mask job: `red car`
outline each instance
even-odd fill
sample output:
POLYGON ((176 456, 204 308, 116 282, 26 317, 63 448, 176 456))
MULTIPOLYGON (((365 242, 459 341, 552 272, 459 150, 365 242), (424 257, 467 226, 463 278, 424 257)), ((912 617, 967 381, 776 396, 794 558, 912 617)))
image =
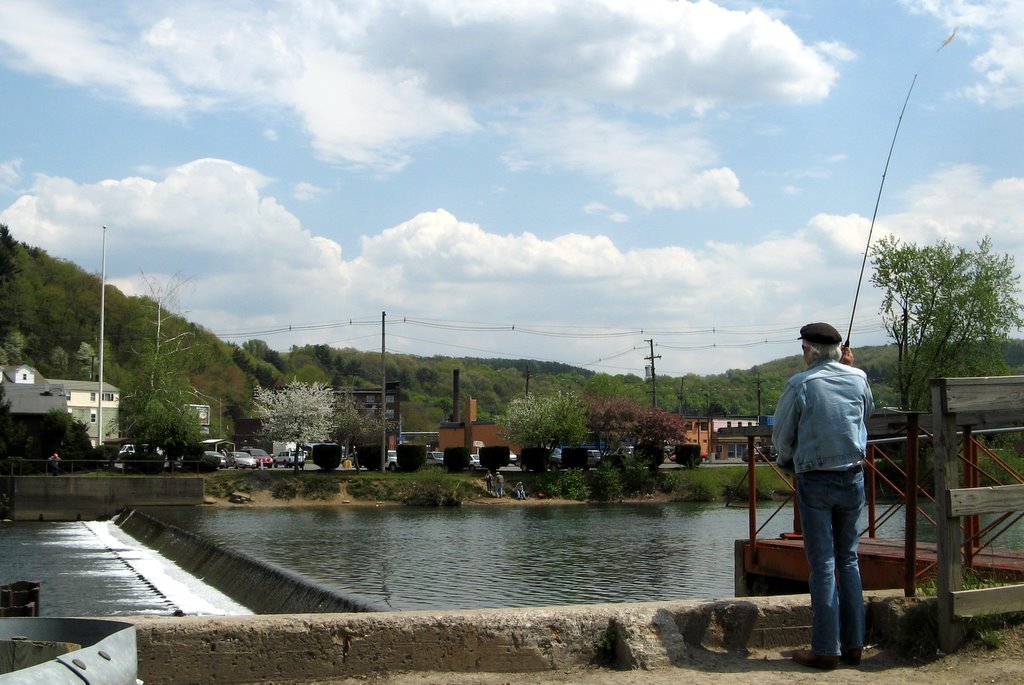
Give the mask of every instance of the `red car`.
POLYGON ((248 452, 251 456, 255 458, 259 467, 268 469, 273 468, 273 457, 264 450, 257 448, 243 448, 243 451, 248 452))

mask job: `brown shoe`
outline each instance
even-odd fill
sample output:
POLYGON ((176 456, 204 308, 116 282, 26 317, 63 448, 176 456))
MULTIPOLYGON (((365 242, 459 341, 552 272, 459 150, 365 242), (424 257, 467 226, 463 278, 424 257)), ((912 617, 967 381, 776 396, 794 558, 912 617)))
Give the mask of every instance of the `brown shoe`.
POLYGON ((836 668, 841 657, 831 655, 825 656, 816 654, 813 650, 807 649, 805 650, 795 650, 792 654, 792 659, 798 663, 807 666, 823 670, 832 670, 836 668))
POLYGON ((856 648, 842 649, 840 658, 843 663, 848 665, 855 666, 860 664, 862 656, 862 648, 856 648))

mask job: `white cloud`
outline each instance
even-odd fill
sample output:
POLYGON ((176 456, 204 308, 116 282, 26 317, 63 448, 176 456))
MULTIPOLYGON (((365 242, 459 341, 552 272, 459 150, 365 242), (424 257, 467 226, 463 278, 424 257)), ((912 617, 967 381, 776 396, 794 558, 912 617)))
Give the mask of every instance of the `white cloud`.
MULTIPOLYGON (((305 230, 287 208, 265 194, 267 179, 255 170, 223 160, 204 159, 185 164, 154 180, 134 177, 88 184, 41 176, 33 189, 0 213, 16 238, 94 270, 98 269, 100 226, 107 224, 107 270, 112 281, 131 293, 147 292, 141 273, 156 281, 175 273, 191 280, 181 304, 190 317, 217 333, 241 332, 237 338, 258 337, 257 330, 352 319, 379 320, 379 312, 387 311, 396 332, 395 349, 416 354, 462 354, 460 344, 496 354, 582 363, 606 357, 654 335, 660 344, 679 346, 663 370, 704 372, 743 367, 790 352, 785 346, 801 323, 814 319, 830 320, 845 330, 867 235, 868 218, 820 214, 788 233, 778 232, 750 242, 624 249, 609 237, 567 233, 547 240, 527 231, 502 235, 438 209, 362 237, 356 253, 346 256, 338 243, 305 230), (484 334, 401 328, 401 318, 439 321, 494 322, 506 330, 484 334), (645 331, 632 336, 588 339, 581 330, 645 331), (568 331, 570 336, 530 336, 522 328, 568 331), (769 340, 769 347, 727 347, 769 340)), ((947 169, 915 187, 906 199, 906 211, 878 218, 875 239, 888 232, 923 243, 945 238, 969 247, 988 233, 997 251, 1014 254, 1019 267, 1024 261, 1024 178, 986 180, 982 169, 964 166, 947 169)), ((351 332, 317 329, 268 338, 273 346, 320 342, 371 347, 380 341, 348 342, 351 332)), ((873 338, 857 340, 861 344, 882 342, 876 322, 877 300, 866 279, 857 315, 873 338)))
POLYGON ((675 209, 709 206, 743 207, 750 201, 739 189, 739 180, 731 168, 715 166, 717 159, 711 145, 692 127, 666 127, 653 131, 632 126, 628 123, 601 118, 593 113, 578 110, 566 112, 548 110, 535 114, 517 129, 511 123, 508 128, 517 142, 516 148, 507 154, 506 162, 513 170, 551 165, 605 178, 616 194, 629 199, 645 208, 665 207, 675 209))
POLYGON ((5 190, 12 191, 21 182, 22 174, 21 169, 22 161, 20 158, 16 158, 0 162, 0 190, 5 190))
POLYGON ((294 185, 292 193, 293 198, 300 201, 308 201, 314 199, 323 193, 324 189, 311 183, 305 182, 299 182, 294 185))
POLYGON ((138 46, 134 44, 117 43, 116 39, 103 30, 54 7, 32 0, 8 0, 0 4, 0 45, 14 55, 13 64, 26 71, 49 74, 73 85, 99 88, 144 106, 159 109, 177 109, 186 106, 186 100, 159 70, 146 65, 144 60, 132 59, 132 53, 138 46))
MULTIPOLYGON (((512 3, 496 0, 413 0, 401 3, 334 3, 323 0, 270 4, 258 3, 156 2, 134 5, 109 28, 110 17, 87 5, 11 0, 0 5, 0 44, 16 66, 143 106, 185 114, 216 108, 283 110, 300 118, 317 153, 327 161, 388 172, 405 167, 415 146, 442 136, 474 134, 497 108, 508 121, 513 110, 554 100, 587 102, 634 111, 687 115, 725 104, 775 103, 793 105, 820 102, 839 77, 833 63, 848 58, 843 47, 832 42, 809 46, 784 23, 759 9, 735 12, 711 3, 604 0, 512 3)), ((645 206, 685 204, 664 188, 623 188, 645 206)), ((734 182, 723 170, 710 170, 693 179, 714 196, 734 182)))
POLYGON ((901 0, 913 11, 930 14, 940 19, 951 33, 956 30, 955 42, 945 49, 958 50, 958 43, 983 46, 982 52, 973 59, 972 66, 980 75, 980 80, 973 85, 961 90, 961 95, 983 104, 991 104, 998 107, 1014 107, 1024 104, 1024 5, 1018 0, 988 0, 981 2, 966 0, 901 0))
POLYGON ((629 222, 629 215, 612 209, 600 202, 589 202, 583 207, 583 211, 587 214, 599 216, 606 218, 610 221, 617 223, 629 222))

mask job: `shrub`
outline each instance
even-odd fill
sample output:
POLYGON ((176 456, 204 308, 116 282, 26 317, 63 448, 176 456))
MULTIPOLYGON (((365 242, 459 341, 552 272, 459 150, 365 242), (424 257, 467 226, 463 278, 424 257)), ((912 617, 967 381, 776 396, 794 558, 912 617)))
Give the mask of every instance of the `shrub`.
POLYGON ((488 471, 495 471, 499 468, 510 465, 510 449, 506 446, 501 445, 480 447, 479 456, 481 466, 488 471))
POLYGON ((561 482, 560 473, 554 472, 545 472, 534 481, 535 495, 539 497, 542 495, 546 498, 561 498, 564 494, 561 487, 561 482))
POLYGON ((673 481, 671 491, 673 499, 681 501, 706 502, 716 501, 715 481, 711 474, 706 471, 679 473, 673 481))
POLYGON ((407 472, 417 471, 425 465, 426 461, 426 446, 414 444, 399 444, 396 449, 397 466, 400 471, 407 472))
POLYGON ((151 450, 132 453, 124 454, 124 469, 126 473, 149 474, 157 474, 163 471, 164 466, 166 459, 163 455, 151 450))
POLYGON ((591 498, 601 501, 618 501, 623 498, 624 490, 619 471, 610 465, 603 464, 590 473, 591 498))
MULTIPOLYGON (((749 501, 749 489, 746 479, 746 472, 738 474, 728 483, 722 488, 722 493, 727 501, 749 501)), ((756 482, 756 496, 757 500, 767 500, 771 498, 773 490, 764 484, 764 478, 758 478, 756 482)))
POLYGON ((300 490, 303 497, 315 500, 329 500, 336 496, 339 492, 339 485, 333 478, 327 477, 305 477, 307 478, 298 479, 300 483, 300 490))
POLYGON ((550 450, 543 447, 528 447, 523 449, 519 457, 521 466, 523 470, 533 472, 543 472, 547 470, 549 456, 550 450))
POLYGON ((457 446, 455 447, 447 447, 444 451, 444 463, 445 469, 449 472, 459 472, 464 471, 470 467, 470 451, 463 446, 457 446))
POLYGON ((623 491, 626 495, 631 496, 651 494, 655 491, 657 480, 657 475, 648 469, 648 461, 642 457, 631 454, 623 459, 620 478, 623 491))
POLYGON ((377 444, 362 444, 355 446, 356 458, 361 468, 371 471, 380 471, 380 453, 381 447, 378 442, 377 444))
POLYGON ((403 498, 403 503, 408 505, 431 506, 460 506, 463 502, 466 493, 470 487, 465 481, 449 477, 444 473, 437 470, 430 470, 421 477, 409 483, 409 489, 403 498))
POLYGON ((289 500, 295 498, 298 494, 301 483, 299 479, 294 477, 290 477, 276 480, 271 487, 270 491, 273 499, 284 499, 289 500))
POLYGON ((701 464, 700 445, 694 444, 680 444, 675 446, 676 462, 678 466, 690 469, 695 469, 701 464))
POLYGON ((335 443, 317 443, 309 446, 309 456, 315 465, 322 470, 331 471, 337 469, 340 465, 342 461, 342 456, 341 447, 335 443))
POLYGON ((219 468, 220 462, 219 457, 205 454, 200 448, 197 453, 193 450, 189 450, 181 462, 182 470, 193 472, 203 472, 207 473, 215 471, 219 468))
POLYGON ((586 469, 587 465, 588 450, 586 448, 574 447, 571 447, 562 449, 562 469, 586 469))
POLYGON ((583 469, 569 469, 559 473, 560 489, 564 497, 579 501, 584 501, 590 498, 590 489, 587 483, 583 469))

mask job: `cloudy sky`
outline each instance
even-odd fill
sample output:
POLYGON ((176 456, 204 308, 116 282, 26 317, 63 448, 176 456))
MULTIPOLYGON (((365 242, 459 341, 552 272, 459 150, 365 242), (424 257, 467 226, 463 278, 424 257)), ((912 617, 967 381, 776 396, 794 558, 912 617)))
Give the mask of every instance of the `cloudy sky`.
MULTIPOLYGON (((278 350, 306 342, 380 350, 380 320, 387 312, 387 350, 420 355, 485 356, 555 360, 606 372, 642 374, 652 340, 659 374, 712 373, 795 354, 799 325, 825 319, 846 333, 884 165, 904 101, 913 83, 881 197, 873 238, 890 233, 923 245, 943 238, 970 249, 985 235, 1024 266, 1024 4, 1017 0, 719 0, 283 0, 272 2, 5 0, 0 5, 0 218, 17 238, 99 274, 105 231, 107 279, 125 291, 140 294, 170 278, 179 282, 178 309, 228 341, 262 338, 278 350)), ((869 262, 853 325, 853 346, 885 342, 869 262)))

